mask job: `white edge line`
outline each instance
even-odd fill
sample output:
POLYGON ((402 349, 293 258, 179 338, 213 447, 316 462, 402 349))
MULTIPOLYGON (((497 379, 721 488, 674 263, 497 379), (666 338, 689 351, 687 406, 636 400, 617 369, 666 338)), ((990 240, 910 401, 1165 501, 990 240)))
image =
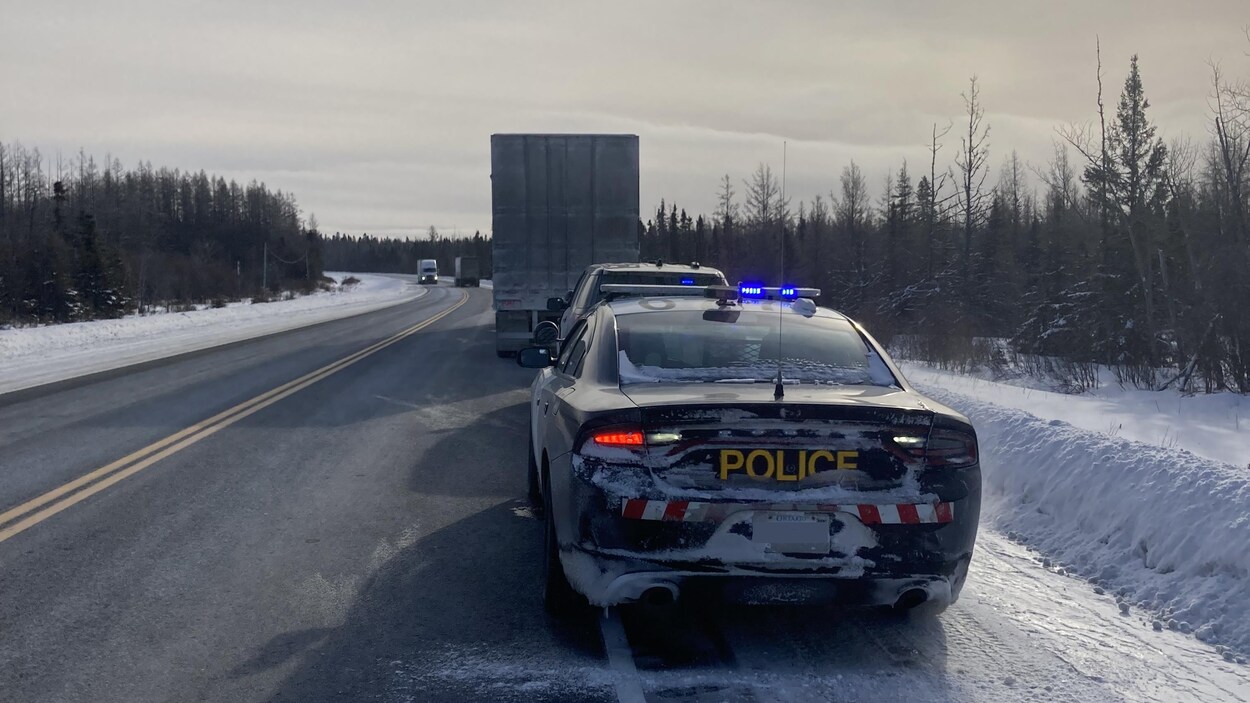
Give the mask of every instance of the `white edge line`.
POLYGON ((647 703, 642 685, 623 626, 615 610, 606 609, 603 617, 598 619, 610 669, 614 672, 616 696, 620 703, 647 703))

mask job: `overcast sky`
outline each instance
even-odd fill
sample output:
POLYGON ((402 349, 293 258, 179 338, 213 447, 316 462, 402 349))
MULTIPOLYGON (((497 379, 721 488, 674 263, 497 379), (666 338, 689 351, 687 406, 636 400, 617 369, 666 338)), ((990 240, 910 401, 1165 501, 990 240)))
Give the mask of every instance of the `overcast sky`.
POLYGON ((428 228, 489 231, 489 134, 496 132, 628 132, 640 135, 643 213, 664 197, 694 212, 711 212, 720 175, 729 173, 737 186, 762 161, 780 170, 782 140, 788 140, 788 190, 796 202, 837 187, 838 173, 854 158, 876 190, 906 158, 918 176, 931 124, 959 118, 969 75, 980 77, 995 172, 1012 149, 1039 164, 1049 157, 1056 126, 1093 117, 1096 36, 1101 36, 1108 92, 1118 95, 1131 53, 1138 53, 1152 113, 1165 135, 1206 136, 1209 60, 1221 61, 1229 76, 1250 78, 1244 25, 1250 24, 1250 4, 1243 0, 1209 2, 975 1, 649 2, 498 2, 386 0, 212 1, 0 0, 0 140, 39 147, 45 154, 110 153, 129 167, 140 161, 263 182, 295 193, 305 214, 315 213, 323 230, 402 236, 428 228))

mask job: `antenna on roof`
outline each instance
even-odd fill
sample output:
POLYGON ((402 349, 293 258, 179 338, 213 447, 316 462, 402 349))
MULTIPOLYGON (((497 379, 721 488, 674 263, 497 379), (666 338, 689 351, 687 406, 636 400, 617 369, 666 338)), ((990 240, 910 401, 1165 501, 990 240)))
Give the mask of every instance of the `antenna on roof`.
MULTIPOLYGON (((784 210, 786 186, 786 162, 787 142, 783 139, 783 167, 781 193, 781 201, 779 205, 781 224, 781 235, 780 276, 779 285, 784 286, 788 285, 785 281, 786 227, 784 210)), ((782 368, 783 349, 782 338, 783 313, 784 301, 777 301, 779 318, 778 323, 778 345, 777 374, 774 395, 774 400, 781 400, 784 396, 784 388, 782 368)))

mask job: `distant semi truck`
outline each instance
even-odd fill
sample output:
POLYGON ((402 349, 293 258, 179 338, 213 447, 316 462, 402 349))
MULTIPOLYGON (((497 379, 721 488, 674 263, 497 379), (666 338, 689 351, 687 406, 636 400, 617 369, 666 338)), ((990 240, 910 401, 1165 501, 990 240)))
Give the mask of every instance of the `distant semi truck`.
POLYGON ((473 256, 460 256, 455 258, 455 272, 454 285, 457 287, 479 286, 480 282, 480 271, 478 258, 473 256))
POLYGON ((638 262, 639 182, 639 151, 637 135, 565 134, 497 134, 491 136, 492 222, 493 260, 492 273, 497 355, 506 357, 531 344, 534 327, 543 320, 559 321, 563 309, 549 309, 548 300, 567 297, 582 272, 593 262, 638 262))
POLYGON ((438 280, 438 265, 436 259, 423 259, 419 261, 418 282, 421 284, 437 284, 438 280))

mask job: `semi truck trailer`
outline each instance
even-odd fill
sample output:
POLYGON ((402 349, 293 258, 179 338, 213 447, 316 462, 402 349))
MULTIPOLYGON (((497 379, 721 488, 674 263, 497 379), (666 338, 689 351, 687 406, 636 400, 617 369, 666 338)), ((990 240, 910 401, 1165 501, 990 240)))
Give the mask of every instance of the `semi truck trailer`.
POLYGON ((639 152, 637 135, 605 134, 494 134, 491 139, 492 230, 493 252, 493 297, 496 314, 496 347, 498 356, 510 356, 523 347, 530 346, 535 325, 546 320, 558 322, 564 308, 549 309, 548 300, 568 297, 580 274, 593 262, 638 262, 639 182, 639 152))
POLYGON ((453 284, 457 287, 478 287, 480 284, 480 271, 478 258, 473 256, 459 256, 455 258, 454 265, 455 275, 453 284))

